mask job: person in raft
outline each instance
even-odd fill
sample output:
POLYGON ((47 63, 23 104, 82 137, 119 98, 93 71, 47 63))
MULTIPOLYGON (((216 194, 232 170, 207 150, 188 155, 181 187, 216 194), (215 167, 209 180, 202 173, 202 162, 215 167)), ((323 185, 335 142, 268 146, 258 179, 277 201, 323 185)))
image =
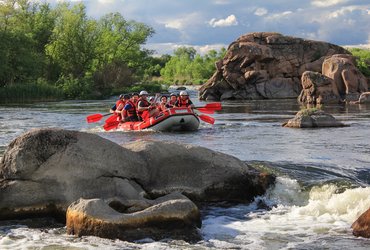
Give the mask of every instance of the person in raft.
POLYGON ((146 91, 141 91, 139 94, 140 97, 137 106, 137 113, 139 121, 143 121, 147 117, 150 117, 158 113, 155 106, 154 106, 147 100, 148 94, 148 92, 146 91), (149 116, 145 115, 146 117, 143 117, 144 111, 145 111, 149 112, 149 116))
POLYGON ((167 103, 167 96, 165 96, 163 95, 160 100, 161 100, 161 101, 157 107, 157 108, 159 112, 163 112, 165 110, 169 108, 171 108, 170 104, 167 103))
POLYGON ((168 103, 168 104, 170 107, 170 108, 174 107, 177 100, 177 94, 175 93, 171 93, 170 95, 170 99, 168 103))
POLYGON ((126 100, 125 102, 124 96, 126 95, 122 94, 119 97, 119 98, 114 105, 114 106, 111 107, 110 112, 110 113, 121 117, 121 114, 124 107, 126 100))
POLYGON ((135 92, 131 95, 132 100, 131 98, 132 101, 135 105, 136 108, 139 98, 139 94, 135 92))
POLYGON ((122 122, 127 122, 129 121, 134 122, 138 121, 136 106, 134 102, 135 101, 134 97, 129 98, 131 97, 129 95, 125 95, 123 99, 127 100, 125 105, 122 111, 122 122))
POLYGON ((178 100, 176 101, 175 106, 176 107, 189 107, 193 108, 195 107, 191 100, 190 101, 189 96, 187 92, 185 91, 181 91, 180 94, 180 96, 178 100))

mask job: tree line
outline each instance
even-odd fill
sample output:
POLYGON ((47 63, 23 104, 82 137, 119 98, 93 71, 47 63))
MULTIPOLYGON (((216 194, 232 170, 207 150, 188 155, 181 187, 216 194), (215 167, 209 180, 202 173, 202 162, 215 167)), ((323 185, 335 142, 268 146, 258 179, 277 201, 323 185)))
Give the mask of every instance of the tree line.
POLYGON ((175 51, 173 56, 165 55, 158 57, 153 56, 154 51, 145 49, 141 46, 155 33, 153 28, 143 23, 126 20, 120 13, 110 13, 98 19, 88 17, 84 3, 71 5, 62 1, 53 7, 49 3, 32 2, 28 0, 2 0, 0 6, 0 89, 23 85, 32 83, 35 88, 39 88, 43 86, 54 87, 63 93, 64 98, 84 98, 109 95, 115 90, 132 85, 139 82, 146 82, 155 79, 159 80, 163 83, 184 82, 203 82, 213 74, 215 61, 224 54, 225 50, 219 52, 211 51, 203 57, 197 54, 194 48, 180 48, 175 51))

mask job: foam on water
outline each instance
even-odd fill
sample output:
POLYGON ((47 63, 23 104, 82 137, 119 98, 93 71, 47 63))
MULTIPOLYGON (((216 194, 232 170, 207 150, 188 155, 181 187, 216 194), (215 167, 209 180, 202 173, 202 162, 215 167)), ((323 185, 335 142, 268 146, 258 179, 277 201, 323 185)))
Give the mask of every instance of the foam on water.
POLYGON ((222 244, 220 241, 232 242, 236 244, 247 244, 249 248, 269 248, 273 246, 275 248, 295 247, 304 245, 317 246, 318 237, 324 235, 333 238, 340 236, 335 244, 342 244, 346 245, 346 237, 351 243, 354 238, 351 234, 350 226, 360 215, 370 207, 370 187, 349 189, 341 193, 338 192, 339 188, 334 185, 317 186, 306 192, 301 191, 300 187, 296 181, 288 178, 278 177, 276 186, 270 190, 266 196, 258 198, 255 203, 262 199, 269 205, 276 204, 270 211, 253 210, 254 203, 248 206, 244 206, 245 216, 244 220, 225 220, 225 215, 221 218, 208 216, 203 222, 202 234, 205 238, 214 241, 219 241, 214 246, 222 244))

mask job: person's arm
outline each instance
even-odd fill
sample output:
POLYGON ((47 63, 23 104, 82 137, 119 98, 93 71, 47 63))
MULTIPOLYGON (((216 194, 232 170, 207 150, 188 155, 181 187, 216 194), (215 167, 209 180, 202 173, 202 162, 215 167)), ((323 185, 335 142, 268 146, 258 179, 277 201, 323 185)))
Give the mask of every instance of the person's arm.
POLYGON ((112 114, 114 114, 117 107, 116 108, 116 104, 114 104, 111 108, 109 112, 112 114))

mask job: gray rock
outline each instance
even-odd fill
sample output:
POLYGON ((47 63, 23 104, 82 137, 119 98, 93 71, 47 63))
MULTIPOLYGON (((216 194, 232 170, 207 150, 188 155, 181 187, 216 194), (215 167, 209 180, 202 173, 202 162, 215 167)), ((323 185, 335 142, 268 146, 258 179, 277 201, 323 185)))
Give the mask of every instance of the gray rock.
POLYGON ((310 128, 331 127, 340 127, 347 126, 342 123, 337 121, 332 115, 328 114, 323 111, 314 109, 308 109, 300 111, 299 111, 294 118, 283 124, 284 127, 297 128, 310 128))
POLYGON ((115 239, 118 238, 122 240, 137 240, 148 237, 158 240, 169 237, 173 239, 183 239, 189 241, 200 240, 198 229, 201 225, 200 213, 196 205, 191 201, 181 194, 175 193, 153 201, 153 204, 148 208, 132 213, 128 213, 125 211, 118 211, 111 205, 112 201, 109 203, 101 199, 80 199, 69 206, 67 212, 66 219, 67 233, 82 236, 92 235, 100 237, 115 239))
POLYGON ((0 219, 7 219, 55 213, 59 214, 63 217, 70 203, 80 198, 91 199, 95 198, 120 200, 123 205, 130 211, 137 211, 146 208, 152 204, 148 196, 152 195, 157 197, 177 191, 186 194, 191 198, 198 201, 250 201, 256 195, 263 194, 274 180, 273 176, 259 172, 234 157, 203 148, 175 143, 155 142, 139 142, 133 143, 124 148, 110 141, 93 134, 57 129, 40 129, 25 133, 10 143, 0 163, 0 219))

